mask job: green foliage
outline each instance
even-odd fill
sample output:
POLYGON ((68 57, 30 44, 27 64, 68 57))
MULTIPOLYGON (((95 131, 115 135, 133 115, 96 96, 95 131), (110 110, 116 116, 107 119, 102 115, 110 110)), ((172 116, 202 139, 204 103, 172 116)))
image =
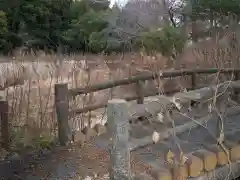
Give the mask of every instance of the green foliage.
POLYGON ((179 32, 180 31, 176 28, 169 26, 170 27, 166 27, 160 30, 153 30, 149 32, 142 33, 138 39, 137 40, 137 47, 140 47, 144 49, 147 53, 151 53, 160 52, 164 55, 167 56, 174 56, 175 53, 180 53, 185 43, 185 40, 179 32))
POLYGON ((100 32, 96 32, 92 33, 89 39, 89 46, 92 52, 104 52, 108 54, 108 53, 115 52, 119 52, 124 51, 124 47, 126 44, 126 42, 121 40, 117 33, 117 32, 112 29, 111 30, 107 29, 105 29, 100 32))
POLYGON ((69 47, 74 48, 75 51, 84 49, 85 51, 90 48, 89 47, 89 39, 91 35, 101 31, 102 30, 107 27, 107 21, 104 20, 105 13, 101 12, 97 12, 92 10, 89 10, 89 11, 80 16, 75 17, 75 19, 73 19, 69 25, 70 28, 65 31, 63 31, 61 36, 63 44, 64 44, 69 47))
POLYGON ((239 1, 235 0, 196 0, 192 0, 192 10, 194 18, 204 18, 213 16, 214 15, 219 17, 217 18, 221 18, 220 15, 223 16, 227 16, 231 14, 233 14, 239 18, 240 14, 239 7, 240 9, 240 5, 239 1))
POLYGON ((6 14, 4 11, 0 11, 0 49, 3 49, 7 42, 6 43, 6 38, 8 30, 8 26, 6 14))
MULTIPOLYGON (((150 31, 144 30, 145 32, 135 31, 136 37, 123 32, 114 26, 124 23, 117 18, 115 18, 124 11, 116 7, 109 9, 109 0, 82 0, 78 1, 70 0, 29 0, 13 1, 1 0, 0 5, 0 51, 4 52, 8 52, 19 46, 25 46, 38 49, 51 49, 57 51, 60 49, 64 52, 89 51, 96 53, 103 52, 107 53, 123 51, 134 48, 137 49, 144 48, 147 53, 160 52, 167 56, 172 56, 177 53, 181 52, 182 47, 185 42, 184 38, 180 36, 178 28, 166 27, 160 31, 154 29, 150 31), (108 22, 113 19, 116 19, 116 22, 110 23, 108 22), (117 16, 111 18, 112 13, 117 16)), ((210 19, 214 14, 218 13, 225 15, 234 12, 239 19, 240 13, 240 3, 235 0, 192 0, 192 12, 191 17, 197 19, 206 18, 210 19)), ((222 17, 216 16, 218 23, 222 17)), ((130 25, 127 26, 138 26, 138 24, 130 25)))

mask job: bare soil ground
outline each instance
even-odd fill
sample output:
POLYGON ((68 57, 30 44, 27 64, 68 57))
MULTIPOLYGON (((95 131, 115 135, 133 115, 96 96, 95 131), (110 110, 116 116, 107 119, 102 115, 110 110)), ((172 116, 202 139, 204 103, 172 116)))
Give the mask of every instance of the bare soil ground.
MULTIPOLYGON (((72 147, 59 148, 51 153, 51 155, 48 155, 28 164, 24 164, 26 167, 24 172, 12 173, 11 179, 21 179, 32 180, 36 179, 47 180, 57 179, 62 180, 78 180, 83 179, 88 176, 96 180, 104 180, 109 178, 108 174, 109 160, 109 154, 103 149, 101 149, 89 142, 82 147, 78 147, 77 145, 70 146, 72 147)), ((149 171, 149 167, 138 160, 132 156, 131 165, 132 163, 132 169, 134 173, 138 174, 149 171)))

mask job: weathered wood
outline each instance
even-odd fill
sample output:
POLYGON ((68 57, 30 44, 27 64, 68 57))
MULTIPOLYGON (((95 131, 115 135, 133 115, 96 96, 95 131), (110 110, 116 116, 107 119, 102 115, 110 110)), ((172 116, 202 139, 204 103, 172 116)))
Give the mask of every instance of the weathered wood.
MULTIPOLYGON (((238 98, 239 92, 239 88, 235 88, 233 93, 232 98, 235 99, 236 102, 239 102, 239 96, 238 98)), ((240 72, 238 71, 234 73, 234 81, 239 81, 240 79, 240 72)))
MULTIPOLYGON (((86 113, 86 112, 95 110, 101 108, 106 108, 107 106, 108 101, 107 103, 107 101, 105 102, 93 105, 90 105, 83 108, 73 109, 71 112, 71 114, 75 114, 86 113)), ((138 99, 138 96, 135 96, 131 97, 126 97, 121 99, 125 99, 127 101, 133 101, 138 99)), ((144 97, 153 96, 158 94, 158 92, 150 92, 152 93, 144 94, 144 97)))
MULTIPOLYGON (((122 85, 125 85, 135 83, 139 81, 142 81, 154 79, 157 77, 159 77, 159 72, 155 73, 145 73, 140 75, 134 76, 120 80, 115 81, 111 81, 104 83, 95 85, 85 88, 81 88, 73 89, 69 90, 69 92, 72 96, 89 93, 111 88, 122 85)), ((177 70, 171 71, 173 70, 165 71, 161 72, 161 78, 173 77, 189 75, 192 75, 193 73, 200 74, 204 73, 205 74, 211 74, 219 72, 224 73, 229 73, 233 72, 240 71, 240 69, 229 68, 219 69, 209 68, 211 69, 193 69, 177 70)))
MULTIPOLYGON (((70 112, 72 115, 77 114, 85 113, 89 111, 91 111, 102 108, 106 108, 107 106, 107 102, 108 101, 104 102, 98 104, 86 106, 82 108, 79 108, 71 110, 71 112, 70 112)), ((130 97, 125 97, 120 99, 125 99, 127 101, 133 101, 138 99, 138 96, 134 96, 130 97)), ((160 94, 157 92, 152 92, 144 94, 144 97, 154 96, 160 94)), ((179 90, 181 89, 177 90, 166 92, 166 96, 167 94, 171 94, 181 91, 179 90)))
POLYGON ((172 180, 172 175, 170 171, 171 170, 167 170, 169 169, 162 167, 164 168, 156 169, 152 169, 151 171, 151 175, 155 178, 153 179, 160 180, 172 180))
POLYGON ((191 77, 192 85, 192 89, 196 89, 197 85, 196 83, 197 79, 197 74, 196 73, 192 73, 191 77))
POLYGON ((186 92, 181 92, 174 94, 175 99, 180 99, 180 102, 186 100, 203 101, 213 97, 213 94, 214 96, 217 90, 217 94, 221 93, 226 91, 227 87, 228 89, 233 88, 240 88, 240 81, 227 81, 220 84, 212 86, 206 87, 205 87, 198 89, 186 92))
POLYGON ((203 161, 199 158, 191 154, 186 155, 187 159, 188 157, 186 164, 188 168, 188 175, 191 177, 196 177, 200 175, 203 169, 203 161))
POLYGON ((9 127, 8 110, 9 110, 8 107, 8 101, 0 101, 0 108, 1 124, 1 138, 3 143, 3 147, 5 150, 9 150, 10 141, 9 132, 9 127))
POLYGON ((196 177, 192 178, 188 178, 188 180, 206 180, 204 179, 213 180, 223 180, 230 179, 228 180, 235 179, 240 176, 240 163, 238 162, 234 162, 236 163, 231 163, 231 169, 230 166, 228 165, 222 166, 217 168, 213 171, 203 173, 201 176, 196 177), (229 174, 230 170, 232 170, 231 174, 230 172, 229 174))
POLYGON ((216 154, 217 160, 217 164, 220 165, 225 165, 229 163, 228 160, 228 158, 226 152, 220 147, 216 145, 204 145, 204 146, 207 150, 212 152, 216 154))
POLYGON ((187 101, 192 100, 197 101, 211 97, 212 97, 212 96, 214 92, 213 88, 209 87, 206 87, 198 89, 192 91, 184 92, 180 92, 173 95, 173 98, 179 99, 179 102, 183 102, 184 100, 187 101))
MULTIPOLYGON (((137 104, 143 104, 144 102, 144 97, 143 86, 143 82, 142 81, 138 81, 136 84, 136 94, 138 98, 137 99, 137 104)), ((140 117, 142 116, 138 117, 139 120, 143 120, 144 118, 145 117, 140 117)))
MULTIPOLYGON (((186 92, 179 92, 173 95, 172 99, 173 103, 174 101, 179 102, 179 104, 189 103, 191 101, 205 101, 213 97, 214 94, 216 89, 216 86, 211 86, 213 87, 206 87, 190 91, 186 92)), ((103 102, 103 103, 93 105, 84 107, 85 108, 77 109, 73 109, 71 112, 71 114, 87 113, 85 112, 96 110, 94 109, 104 108, 107 106, 107 102, 103 102)), ((238 82, 230 82, 229 84, 229 88, 233 87, 234 88, 240 87, 240 81, 236 81, 238 82)), ((140 98, 137 96, 133 96, 135 97, 129 97, 123 98, 127 101, 137 100, 140 98)), ((157 92, 151 92, 153 93, 144 94, 144 97, 147 97, 152 96, 157 94, 157 92)), ((224 87, 220 85, 220 88, 218 88, 218 94, 221 93, 221 89, 223 92, 224 88, 224 87)), ((144 110, 144 112, 139 114, 141 115, 139 116, 144 116, 142 115, 146 112, 144 107, 142 107, 141 110, 137 110, 139 111, 144 110)), ((137 115, 138 113, 135 114, 136 117, 133 117, 133 119, 137 119, 138 118, 137 115)), ((148 106, 152 106, 151 104, 148 106)), ((135 108, 132 109, 136 109, 136 106, 135 108)), ((162 101, 165 102, 165 100, 162 101)), ((158 113, 157 110, 156 113, 158 113)), ((152 108, 147 108, 150 109, 152 108)))
MULTIPOLYGON (((160 141, 166 139, 173 134, 174 131, 176 134, 181 133, 189 129, 191 129, 198 126, 199 125, 201 125, 206 122, 215 118, 210 115, 209 116, 201 118, 197 120, 198 124, 192 121, 184 124, 184 125, 177 126, 174 128, 168 129, 162 132, 159 132, 160 136, 159 142, 160 141)), ((151 144, 153 144, 152 137, 153 136, 146 136, 146 137, 139 139, 131 138, 130 145, 130 150, 133 151, 141 147, 143 147, 147 146, 151 144)))
MULTIPOLYGON (((192 121, 188 122, 183 125, 176 126, 174 129, 169 129, 162 132, 159 132, 160 136, 159 142, 160 141, 166 139, 175 132, 176 134, 181 133, 187 130, 194 128, 207 122, 207 121, 211 121, 216 120, 217 117, 214 115, 209 114, 208 116, 200 118, 201 119, 196 119, 196 121, 192 121)), ((153 144, 152 137, 153 136, 146 136, 145 138, 139 139, 131 138, 129 143, 129 147, 131 151, 133 151, 141 147, 143 147, 153 144)), ((227 109, 226 114, 227 117, 233 116, 239 114, 240 110, 240 109, 239 105, 238 107, 232 107, 227 109)))
POLYGON ((164 96, 158 96, 154 97, 148 98, 150 99, 145 101, 148 103, 137 105, 133 105, 129 107, 129 112, 130 120, 133 121, 137 119, 139 117, 143 117, 143 116, 147 117, 149 116, 156 115, 161 112, 164 113, 169 110, 176 109, 176 108, 175 104, 171 101, 171 98, 164 96))
POLYGON ((198 157, 199 158, 203 160, 204 170, 209 171, 214 170, 216 167, 217 163, 217 159, 216 154, 210 151, 204 150, 206 149, 202 149, 200 150, 199 150, 193 153, 193 155, 198 157))
POLYGON ((174 180, 176 179, 181 180, 186 180, 188 176, 188 172, 187 167, 184 163, 184 165, 174 164, 173 167, 172 171, 172 175, 174 180))
POLYGON ((229 151, 230 159, 231 161, 235 161, 240 160, 240 152, 239 154, 240 150, 240 144, 239 144, 236 142, 229 140, 228 140, 224 141, 225 148, 226 147, 229 151))
POLYGON ((137 100, 137 104, 143 104, 144 102, 144 97, 143 86, 143 82, 142 81, 138 81, 136 84, 136 94, 138 98, 137 100))
POLYGON ((69 111, 68 110, 69 106, 68 95, 68 89, 67 84, 55 84, 55 101, 57 118, 58 126, 58 135, 59 141, 61 145, 67 145, 72 138, 72 132, 71 134, 70 126, 68 120, 69 111))
POLYGON ((130 151, 128 146, 129 136, 129 129, 130 125, 128 120, 128 116, 127 109, 128 111, 128 106, 125 100, 119 99, 112 99, 114 100, 109 100, 107 110, 107 115, 108 131, 110 135, 111 138, 112 136, 112 142, 110 152, 110 162, 111 162, 109 171, 111 180, 130 180, 131 176, 130 171, 130 151))
MULTIPOLYGON (((234 88, 240 88, 240 80, 236 80, 238 81, 232 81, 230 82, 230 86, 234 88)), ((240 72, 239 71, 239 73, 240 73, 240 72)))

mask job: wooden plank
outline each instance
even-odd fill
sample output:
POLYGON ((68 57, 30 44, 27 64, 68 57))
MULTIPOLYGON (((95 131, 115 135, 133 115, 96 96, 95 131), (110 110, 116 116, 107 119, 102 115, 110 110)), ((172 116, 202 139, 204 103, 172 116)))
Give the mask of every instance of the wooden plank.
MULTIPOLYGON (((162 132, 159 132, 160 136, 159 142, 160 141, 166 139, 175 132, 176 134, 181 133, 185 131, 193 128, 203 124, 204 123, 208 121, 216 120, 216 116, 210 115, 208 115, 208 116, 200 118, 195 121, 191 121, 182 125, 176 126, 175 129, 169 129, 162 132)), ((129 144, 129 148, 133 151, 141 147, 144 147, 149 145, 153 143, 152 138, 152 136, 146 136, 145 138, 139 139, 131 138, 129 144)), ((233 116, 239 114, 240 107, 239 106, 237 107, 231 107, 227 109, 226 114, 227 117, 233 116)))
MULTIPOLYGON (((83 113, 85 113, 89 111, 91 111, 102 108, 106 108, 107 106, 107 101, 104 102, 100 103, 98 103, 93 105, 89 105, 83 108, 72 109, 71 112, 70 110, 71 115, 83 113)), ((133 101, 138 99, 138 96, 134 96, 130 97, 124 97, 120 99, 125 99, 127 101, 133 101)), ((154 96, 160 94, 157 92, 151 92, 144 94, 144 97, 154 96)), ((166 92, 166 95, 169 94, 175 93, 180 91, 180 88, 179 90, 168 92, 166 92)))
POLYGON ((184 102, 185 99, 185 101, 187 100, 191 100, 198 101, 203 99, 203 98, 205 99, 209 97, 212 97, 213 93, 214 93, 213 88, 209 87, 206 87, 202 88, 186 92, 180 92, 173 95, 173 98, 178 99, 179 99, 180 102, 184 102))
MULTIPOLYGON (((102 108, 106 108, 107 106, 107 102, 108 101, 92 105, 87 106, 83 108, 80 108, 71 110, 71 114, 76 114, 85 113, 89 111, 91 111, 102 108)), ((125 97, 121 99, 125 99, 127 101, 133 101, 138 99, 138 96, 135 96, 131 97, 125 97)), ((147 94, 144 94, 144 97, 153 96, 158 94, 158 92, 151 92, 147 94)))
POLYGON ((139 104, 143 104, 144 102, 144 97, 143 86, 143 82, 142 81, 138 81, 136 84, 136 94, 138 98, 137 99, 137 103, 139 104))
POLYGON ((226 90, 226 88, 240 88, 240 81, 227 81, 220 84, 212 86, 206 87, 205 87, 198 89, 186 92, 180 92, 173 95, 173 96, 175 99, 179 99, 180 102, 188 100, 201 101, 205 100, 209 98, 213 97, 213 96, 217 90, 218 93, 220 93, 226 90))
MULTIPOLYGON (((159 142, 160 141, 166 139, 171 135, 174 133, 172 132, 178 133, 176 134, 181 133, 187 130, 195 127, 199 125, 201 125, 209 120, 213 119, 215 118, 210 115, 209 116, 201 118, 195 121, 196 122, 191 121, 182 125, 178 125, 180 126, 175 127, 175 129, 171 128, 166 130, 162 132, 159 132, 160 136, 159 142), (196 123, 197 122, 199 123, 196 123)), ((153 143, 152 138, 152 136, 147 136, 141 139, 133 139, 135 138, 130 139, 129 148, 133 151, 141 147, 144 147, 149 145, 153 143)))
POLYGON ((207 150, 212 152, 216 154, 217 160, 217 164, 220 165, 225 165, 229 163, 228 160, 227 154, 226 153, 220 146, 214 145, 204 145, 204 146, 207 150))
POLYGON ((3 101, 5 100, 1 101, 0 102, 0 108, 1 124, 1 138, 3 143, 3 147, 5 150, 9 150, 10 146, 9 125, 8 113, 9 109, 8 105, 8 101, 3 101))
POLYGON ((195 73, 193 73, 191 77, 192 85, 192 89, 196 89, 197 85, 196 82, 197 84, 197 74, 195 73))
POLYGON ((157 97, 152 97, 147 100, 144 101, 148 103, 142 104, 129 106, 129 112, 130 120, 133 121, 140 117, 146 116, 144 117, 146 117, 158 114, 159 112, 165 113, 166 110, 175 109, 173 108, 177 109, 175 105, 171 100, 169 97, 163 96, 155 96, 157 97))
POLYGON ((193 155, 194 154, 187 154, 186 157, 188 158, 186 164, 188 168, 188 175, 191 177, 198 177, 201 173, 203 169, 203 161, 199 158, 198 157, 193 155))
POLYGON ((227 140, 224 142, 224 146, 229 150, 230 160, 234 162, 235 161, 240 160, 240 152, 239 154, 240 150, 240 144, 237 142, 227 140))
POLYGON ((55 101, 57 118, 58 128, 58 135, 59 141, 61 145, 67 145, 70 141, 72 138, 72 134, 70 128, 70 126, 68 120, 69 116, 68 118, 69 113, 68 110, 69 106, 68 95, 68 89, 67 84, 55 84, 55 101))
POLYGON ((150 165, 152 168, 150 174, 157 180, 171 180, 173 179, 171 171, 171 167, 166 163, 165 164, 165 160, 161 158, 159 158, 159 160, 158 158, 154 164, 151 163, 150 165))
POLYGON ((224 180, 229 179, 227 180, 235 179, 240 176, 240 163, 238 162, 234 162, 236 163, 231 163, 231 169, 229 165, 221 166, 223 167, 218 167, 213 171, 203 173, 201 176, 195 177, 191 177, 187 179, 189 180, 206 180, 204 179, 213 180, 224 180), (232 171, 230 174, 230 170, 232 171))
POLYGON ((128 78, 125 78, 121 80, 113 81, 105 82, 107 83, 98 84, 85 88, 81 88, 73 89, 69 90, 69 92, 72 96, 94 92, 101 90, 112 88, 117 86, 130 84, 135 83, 139 81, 142 81, 154 79, 159 77, 159 73, 161 78, 174 77, 188 75, 192 75, 193 73, 200 74, 204 73, 205 74, 211 74, 219 72, 226 73, 240 71, 240 69, 229 68, 219 69, 212 68, 208 69, 192 69, 178 70, 172 71, 172 70, 154 73, 145 73, 137 76, 133 76, 128 78))
POLYGON ((193 155, 201 159, 202 159, 204 167, 204 170, 207 171, 211 171, 215 169, 217 164, 217 159, 216 154, 210 151, 204 150, 206 149, 202 149, 200 150, 199 150, 193 153, 193 155))

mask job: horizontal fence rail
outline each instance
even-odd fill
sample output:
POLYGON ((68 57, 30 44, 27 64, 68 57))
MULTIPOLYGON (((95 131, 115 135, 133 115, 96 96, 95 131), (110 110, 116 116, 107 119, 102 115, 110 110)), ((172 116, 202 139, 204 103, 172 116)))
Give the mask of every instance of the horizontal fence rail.
POLYGON ((88 87, 72 89, 69 90, 70 95, 74 96, 89 93, 107 89, 112 88, 117 86, 126 85, 130 84, 137 83, 140 81, 153 80, 160 77, 161 78, 165 78, 181 76, 189 75, 204 74, 212 74, 220 72, 221 73, 231 73, 240 72, 240 69, 229 68, 225 69, 220 69, 210 68, 208 69, 194 69, 178 70, 164 71, 157 73, 146 73, 139 75, 126 78, 120 80, 112 81, 107 82, 90 86, 88 87))
POLYGON ((129 97, 123 98, 128 101, 137 100, 137 104, 142 104, 145 97, 155 95, 159 93, 154 92, 147 94, 143 94, 141 87, 143 81, 149 80, 153 80, 159 78, 163 79, 166 78, 182 76, 191 75, 191 81, 192 85, 191 89, 197 89, 196 79, 196 75, 201 74, 207 74, 222 73, 227 74, 234 73, 234 81, 238 80, 240 76, 240 69, 229 68, 223 69, 210 68, 208 69, 193 69, 177 70, 161 71, 157 73, 145 73, 130 77, 119 80, 111 81, 82 88, 68 89, 66 84, 55 84, 55 104, 57 116, 59 131, 59 137, 61 144, 65 145, 70 139, 68 138, 72 137, 69 124, 68 123, 68 117, 69 117, 75 114, 83 113, 101 108, 107 107, 107 102, 105 102, 77 109, 69 110, 69 98, 84 94, 91 93, 107 89, 112 88, 123 85, 136 84, 138 88, 137 93, 136 91, 137 96, 133 97, 129 97))

